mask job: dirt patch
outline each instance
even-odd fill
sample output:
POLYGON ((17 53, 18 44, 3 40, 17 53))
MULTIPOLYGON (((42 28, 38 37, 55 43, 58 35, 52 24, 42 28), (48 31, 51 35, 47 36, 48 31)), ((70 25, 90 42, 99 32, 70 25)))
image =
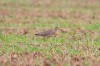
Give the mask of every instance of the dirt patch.
POLYGON ((89 14, 87 13, 77 12, 73 13, 65 11, 60 10, 62 11, 47 11, 49 10, 40 11, 36 10, 38 11, 30 11, 19 9, 18 11, 14 12, 14 15, 16 15, 16 17, 27 17, 25 18, 32 17, 46 17, 44 18, 49 17, 55 17, 64 19, 65 18, 73 18, 85 20, 88 19, 86 20, 91 19, 99 19, 100 17, 98 14, 100 13, 89 14))
POLYGON ((3 34, 14 34, 25 35, 29 33, 29 30, 28 29, 20 28, 22 29, 12 28, 2 28, 0 29, 3 34))
POLYGON ((5 16, 9 15, 9 11, 4 9, 0 9, 0 16, 5 16))
MULTIPOLYGON (((52 64, 56 66, 64 66, 64 64, 68 64, 69 60, 71 62, 69 64, 73 66, 84 66, 85 63, 88 63, 89 66, 99 66, 100 62, 99 64, 99 61, 93 60, 94 59, 92 58, 87 59, 90 61, 86 62, 85 61, 87 60, 86 57, 84 57, 77 55, 72 56, 71 59, 68 59, 67 55, 56 55, 58 54, 53 55, 50 59, 47 59, 46 56, 44 56, 41 52, 37 52, 31 53, 26 52, 22 54, 20 53, 15 53, 13 52, 11 53, 7 56, 5 57, 1 55, 0 58, 0 64, 5 66, 8 65, 12 66, 12 65, 16 66, 20 66, 20 65, 24 66, 28 65, 29 66, 37 66, 35 65, 44 66, 51 66, 52 64), (38 61, 39 62, 36 61, 37 59, 38 61)), ((94 57, 95 60, 97 58, 95 57, 94 57)))
POLYGON ((97 14, 95 17, 95 15, 91 15, 82 13, 78 12, 80 13, 73 13, 75 14, 71 13, 70 13, 66 11, 41 11, 43 12, 39 11, 32 11, 34 12, 30 11, 31 12, 27 11, 25 11, 21 10, 14 13, 18 16, 29 17, 29 16, 32 17, 52 17, 65 18, 72 18, 85 19, 91 19, 98 18, 97 14))

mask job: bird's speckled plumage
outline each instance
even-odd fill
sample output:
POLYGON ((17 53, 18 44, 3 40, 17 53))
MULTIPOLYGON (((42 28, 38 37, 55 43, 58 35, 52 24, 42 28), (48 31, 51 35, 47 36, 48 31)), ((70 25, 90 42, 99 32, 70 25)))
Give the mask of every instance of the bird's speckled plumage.
POLYGON ((49 37, 53 35, 55 35, 55 34, 57 30, 57 28, 53 29, 50 29, 46 31, 39 33, 38 33, 34 35, 40 36, 49 37))

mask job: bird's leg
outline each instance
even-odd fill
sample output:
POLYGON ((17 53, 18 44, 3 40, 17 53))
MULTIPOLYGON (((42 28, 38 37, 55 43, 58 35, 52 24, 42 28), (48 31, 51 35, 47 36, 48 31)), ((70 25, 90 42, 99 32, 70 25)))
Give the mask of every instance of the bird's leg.
POLYGON ((48 37, 43 37, 43 41, 47 41, 48 39, 48 37))

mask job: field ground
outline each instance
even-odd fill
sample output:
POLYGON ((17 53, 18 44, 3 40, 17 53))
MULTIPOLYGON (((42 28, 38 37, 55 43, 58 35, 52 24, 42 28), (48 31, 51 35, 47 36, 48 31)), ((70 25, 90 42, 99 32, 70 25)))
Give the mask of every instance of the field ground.
POLYGON ((100 66, 100 20, 100 0, 0 0, 0 66, 100 66), (49 38, 39 37, 41 36, 35 36, 36 33, 50 29, 55 29, 53 28, 58 27, 66 32, 64 33, 60 31, 57 31, 57 35, 55 37, 53 36, 49 38))

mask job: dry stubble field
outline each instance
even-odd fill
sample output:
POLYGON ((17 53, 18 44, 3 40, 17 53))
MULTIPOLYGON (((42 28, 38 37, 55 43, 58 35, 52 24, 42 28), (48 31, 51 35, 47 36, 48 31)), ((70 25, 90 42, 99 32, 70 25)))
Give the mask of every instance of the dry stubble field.
POLYGON ((0 0, 0 66, 100 66, 100 0, 0 0), (37 36, 34 34, 50 29, 55 29, 53 28, 58 27, 64 31, 64 32, 58 30, 56 33, 56 36, 52 36, 48 38, 44 37, 37 36))

